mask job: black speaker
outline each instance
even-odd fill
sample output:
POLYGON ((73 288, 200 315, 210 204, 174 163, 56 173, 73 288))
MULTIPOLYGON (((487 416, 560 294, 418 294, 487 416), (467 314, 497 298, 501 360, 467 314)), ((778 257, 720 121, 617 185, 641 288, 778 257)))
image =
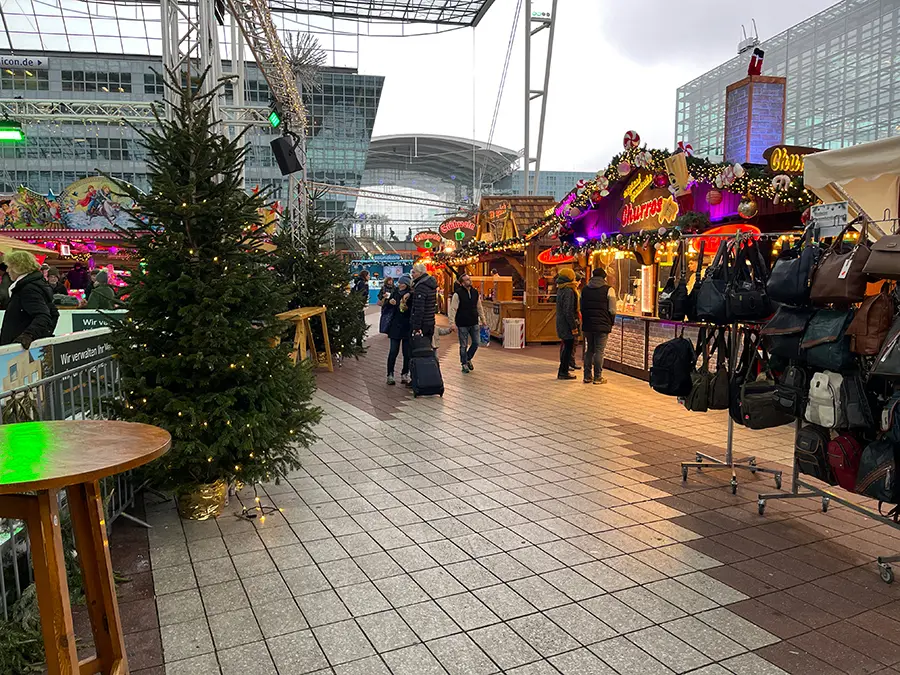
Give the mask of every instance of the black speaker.
POLYGON ((303 169, 294 147, 293 141, 289 137, 281 136, 271 141, 271 147, 280 169, 283 176, 289 175, 303 169))

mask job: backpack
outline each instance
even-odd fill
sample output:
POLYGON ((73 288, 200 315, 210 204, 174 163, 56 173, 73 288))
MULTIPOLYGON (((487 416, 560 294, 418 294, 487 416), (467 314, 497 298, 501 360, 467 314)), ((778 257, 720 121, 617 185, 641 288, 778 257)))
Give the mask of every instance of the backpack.
POLYGON ((879 353, 870 371, 870 375, 876 375, 884 377, 893 378, 900 377, 900 335, 900 316, 897 316, 894 320, 889 332, 879 353))
POLYGON ((834 476, 828 461, 827 448, 830 438, 830 433, 827 429, 811 424, 803 427, 797 432, 795 442, 795 458, 801 473, 811 476, 831 485, 835 484, 834 476))
POLYGON ((856 354, 873 356, 878 354, 889 332, 894 314, 894 303, 889 292, 889 286, 886 282, 878 294, 867 297, 860 306, 846 331, 850 338, 850 350, 856 354))
POLYGON ((683 336, 684 328, 680 335, 657 346, 654 351, 650 373, 650 387, 658 393, 671 396, 684 397, 690 393, 692 386, 691 376, 696 362, 696 355, 692 343, 683 336))
POLYGON ((834 371, 844 370, 853 364, 854 358, 850 350, 850 339, 846 332, 853 317, 853 310, 833 309, 820 309, 814 314, 807 327, 800 346, 804 351, 804 358, 811 367, 834 371))
POLYGON ((853 492, 878 500, 880 513, 882 503, 897 504, 898 496, 896 487, 896 444, 892 441, 884 438, 869 444, 862 452, 860 459, 856 484, 853 492))
POLYGON ((796 418, 803 418, 805 413, 808 399, 810 381, 806 371, 802 366, 791 365, 783 372, 776 385, 775 394, 775 405, 796 418))
POLYGON ((825 371, 813 375, 810 381, 809 396, 805 416, 806 420, 814 424, 831 429, 839 427, 843 424, 843 410, 841 404, 841 387, 844 378, 841 374, 825 371))
POLYGON ((875 425, 869 401, 869 396, 861 376, 857 375, 848 375, 844 377, 840 392, 841 403, 843 410, 843 418, 846 429, 872 429, 875 425))
POLYGON ((851 434, 846 433, 838 436, 828 443, 827 450, 828 461, 837 482, 843 488, 851 492, 855 489, 863 448, 859 441, 851 434))

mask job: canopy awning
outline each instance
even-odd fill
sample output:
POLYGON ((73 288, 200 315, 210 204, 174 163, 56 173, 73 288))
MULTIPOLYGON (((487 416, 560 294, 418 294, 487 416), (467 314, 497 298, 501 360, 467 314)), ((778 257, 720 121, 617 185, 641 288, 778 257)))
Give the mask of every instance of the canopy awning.
POLYGON ((804 185, 826 203, 848 201, 852 217, 860 214, 860 210, 873 221, 900 217, 900 136, 804 156, 804 185))
POLYGON ((14 251, 26 251, 36 255, 55 255, 56 252, 47 248, 8 237, 0 236, 0 254, 5 254, 14 251))

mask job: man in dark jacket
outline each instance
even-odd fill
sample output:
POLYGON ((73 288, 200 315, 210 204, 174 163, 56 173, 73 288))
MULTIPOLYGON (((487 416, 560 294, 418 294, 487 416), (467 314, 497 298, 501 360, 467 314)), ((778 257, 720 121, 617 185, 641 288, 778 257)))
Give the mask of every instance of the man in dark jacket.
POLYGON ((59 315, 53 303, 52 291, 34 257, 28 252, 15 251, 4 258, 13 281, 10 287, 10 297, 0 329, 0 345, 19 343, 27 350, 34 340, 53 336, 59 315))
POLYGON ((577 293, 575 289, 577 285, 574 272, 570 267, 564 267, 559 270, 556 282, 557 287, 556 300, 556 328, 558 336, 562 342, 558 379, 565 380, 573 380, 577 378, 569 373, 569 366, 574 351, 575 339, 578 333, 578 320, 577 316, 578 302, 577 293))
POLYGON ((583 332, 586 340, 586 347, 584 357, 584 384, 603 384, 607 381, 602 376, 602 371, 605 348, 614 322, 616 311, 616 293, 606 282, 607 272, 600 266, 593 270, 591 279, 582 292, 580 298, 580 308, 583 332))
POLYGON ((420 335, 431 338, 434 334, 437 294, 437 281, 428 274, 424 264, 418 262, 412 269, 413 285, 410 324, 413 335, 420 335))
POLYGON ((448 311, 451 330, 457 330, 459 338, 459 349, 462 372, 466 374, 474 370, 472 360, 479 347, 480 337, 480 327, 488 325, 479 291, 472 287, 472 281, 469 274, 463 273, 459 278, 459 283, 452 296, 448 311))
POLYGON ((87 302, 87 309, 113 310, 117 308, 119 304, 114 291, 108 282, 108 272, 101 270, 96 276, 96 284, 87 302))

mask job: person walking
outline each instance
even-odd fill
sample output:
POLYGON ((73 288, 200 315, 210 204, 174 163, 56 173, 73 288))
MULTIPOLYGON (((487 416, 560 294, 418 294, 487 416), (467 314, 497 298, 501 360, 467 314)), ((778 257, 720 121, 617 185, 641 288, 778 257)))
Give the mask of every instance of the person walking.
POLYGON ((580 298, 580 308, 582 327, 586 342, 584 357, 584 384, 605 384, 606 380, 602 376, 602 372, 605 348, 615 320, 617 299, 614 289, 607 284, 607 274, 604 268, 598 266, 593 270, 591 278, 587 285, 582 291, 580 298))
POLYGON ((411 329, 410 325, 411 311, 410 301, 411 297, 411 280, 409 276, 403 275, 399 279, 397 284, 390 297, 386 299, 386 306, 393 306, 393 315, 390 322, 387 333, 390 340, 390 347, 387 364, 387 385, 395 385, 395 380, 394 374, 397 357, 402 351, 401 385, 409 384, 410 344, 411 329))
POLYGON ((428 274, 426 266, 422 263, 416 263, 412 270, 412 280, 411 315, 410 319, 412 335, 420 335, 433 340, 435 330, 435 322, 437 295, 437 282, 434 277, 428 274))
POLYGON ((556 296, 556 328, 558 337, 561 341, 560 360, 557 379, 564 380, 573 380, 577 378, 569 372, 569 365, 572 358, 575 342, 578 332, 578 322, 577 318, 578 302, 576 288, 577 284, 574 271, 568 267, 564 267, 559 270, 556 282, 557 289, 556 296))
POLYGON ((459 281, 451 300, 448 313, 451 330, 455 328, 458 333, 460 358, 462 373, 466 374, 474 370, 472 360, 479 347, 480 333, 480 327, 487 325, 482 299, 477 289, 472 287, 472 281, 469 274, 465 273, 460 276, 459 281))
POLYGON ((10 297, 0 328, 0 345, 19 343, 27 350, 34 340, 53 336, 60 315, 53 303, 53 293, 33 255, 23 251, 13 251, 4 257, 12 282, 9 288, 10 297))

